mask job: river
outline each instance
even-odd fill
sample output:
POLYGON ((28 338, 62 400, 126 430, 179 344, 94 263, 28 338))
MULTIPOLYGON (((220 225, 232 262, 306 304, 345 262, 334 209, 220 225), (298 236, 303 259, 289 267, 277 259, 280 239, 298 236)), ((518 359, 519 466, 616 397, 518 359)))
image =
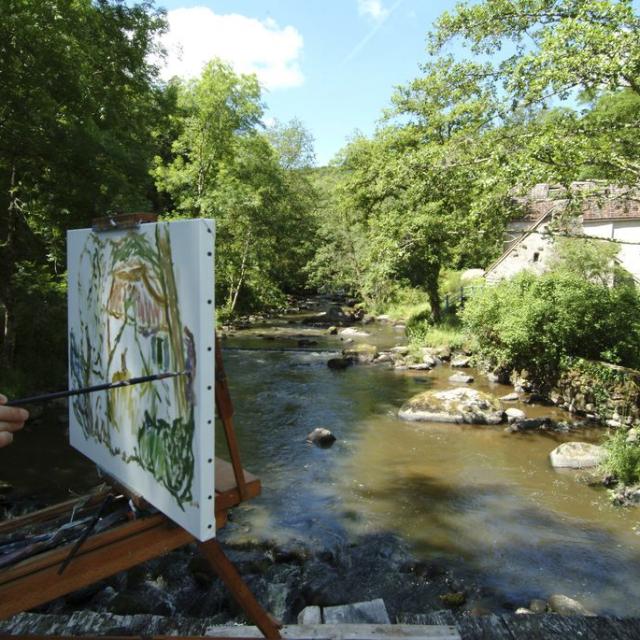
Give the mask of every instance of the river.
MULTIPOLYGON (((596 441, 602 432, 575 432, 570 435, 540 432, 506 433, 503 425, 495 427, 402 422, 396 412, 407 398, 427 388, 446 388, 451 371, 446 365, 429 372, 400 372, 382 366, 358 365, 341 372, 328 369, 325 362, 343 346, 339 338, 293 325, 280 324, 236 333, 224 340, 224 358, 236 411, 235 420, 244 466, 262 478, 264 495, 237 510, 233 523, 238 536, 283 541, 300 538, 316 546, 334 546, 366 533, 394 533, 409 543, 417 557, 451 563, 513 602, 527 603, 529 599, 563 592, 596 612, 627 616, 640 614, 640 511, 612 507, 605 490, 587 485, 577 472, 561 473, 550 468, 548 453, 561 442, 573 439, 596 441), (332 429, 338 440, 329 450, 306 444, 305 435, 319 425, 332 429), (300 334, 306 334, 318 343, 304 348, 295 347, 300 334)), ((64 419, 57 410, 28 426, 11 448, 0 452, 0 478, 42 502, 66 497, 71 489, 80 491, 96 483, 94 467, 67 447, 64 419)), ((375 325, 368 341, 387 347, 402 342, 402 332, 387 325, 375 325)), ((483 375, 471 371, 477 378, 472 387, 502 396, 512 389, 487 382, 483 375)), ((533 417, 553 413, 560 418, 558 410, 515 403, 533 417)), ((217 455, 226 457, 222 436, 217 441, 217 455)))

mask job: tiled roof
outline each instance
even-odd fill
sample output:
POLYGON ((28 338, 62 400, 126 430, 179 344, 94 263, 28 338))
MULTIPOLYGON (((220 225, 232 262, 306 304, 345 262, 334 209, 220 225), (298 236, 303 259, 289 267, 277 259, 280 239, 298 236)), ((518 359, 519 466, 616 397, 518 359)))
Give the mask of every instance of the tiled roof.
MULTIPOLYGON (((572 183, 570 189, 574 194, 584 197, 581 205, 583 220, 632 219, 640 219, 640 192, 635 189, 611 186, 601 182, 589 181, 572 183)), ((524 214, 520 220, 532 223, 543 217, 553 206, 563 202, 568 202, 566 189, 560 185, 540 184, 533 187, 527 195, 515 198, 523 206, 524 214)))

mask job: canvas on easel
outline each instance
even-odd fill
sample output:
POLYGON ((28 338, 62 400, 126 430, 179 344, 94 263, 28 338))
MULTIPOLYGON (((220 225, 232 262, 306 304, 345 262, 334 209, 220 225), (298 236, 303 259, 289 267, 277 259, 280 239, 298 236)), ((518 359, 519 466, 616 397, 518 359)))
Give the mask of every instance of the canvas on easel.
POLYGON ((110 230, 77 229, 68 233, 69 384, 71 389, 162 373, 182 373, 176 377, 70 398, 70 443, 125 486, 140 495, 202 542, 215 536, 214 502, 214 356, 215 340, 214 299, 214 221, 197 219, 140 224, 134 228, 110 230))

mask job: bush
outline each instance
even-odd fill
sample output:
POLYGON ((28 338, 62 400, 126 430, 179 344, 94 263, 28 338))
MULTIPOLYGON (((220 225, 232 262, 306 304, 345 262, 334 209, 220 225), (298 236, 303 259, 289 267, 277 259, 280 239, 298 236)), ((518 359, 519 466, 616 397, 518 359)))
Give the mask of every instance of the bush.
POLYGON ((466 349, 474 350, 474 341, 465 332, 460 321, 455 314, 445 315, 443 322, 434 326, 428 318, 418 316, 412 317, 407 324, 407 335, 411 344, 415 345, 432 347, 447 346, 454 350, 466 349))
POLYGON ((528 272, 523 272, 512 279, 487 288, 469 300, 462 314, 464 327, 478 339, 478 355, 492 368, 513 369, 527 369, 535 382, 545 385, 552 384, 557 377, 561 360, 564 356, 576 356, 596 360, 601 360, 636 368, 640 360, 640 301, 635 286, 626 282, 618 286, 609 287, 565 271, 556 271, 538 277, 528 272))
POLYGON ((606 472, 610 473, 618 480, 627 485, 637 483, 640 479, 640 446, 636 443, 627 443, 627 430, 621 429, 612 433, 604 445, 608 451, 608 456, 606 461, 603 466, 606 472))

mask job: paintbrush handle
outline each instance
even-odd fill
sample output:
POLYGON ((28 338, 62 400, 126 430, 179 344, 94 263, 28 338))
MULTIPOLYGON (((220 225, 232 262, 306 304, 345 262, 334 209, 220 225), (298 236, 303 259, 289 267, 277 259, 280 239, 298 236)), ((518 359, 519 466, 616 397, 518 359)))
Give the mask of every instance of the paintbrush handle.
POLYGON ((68 390, 16 399, 8 401, 5 406, 18 406, 22 405, 48 401, 60 398, 64 398, 77 395, 81 395, 99 391, 112 389, 144 383, 187 374, 187 372, 168 372, 164 373, 132 378, 125 380, 108 383, 104 383, 96 385, 73 390, 68 390))

